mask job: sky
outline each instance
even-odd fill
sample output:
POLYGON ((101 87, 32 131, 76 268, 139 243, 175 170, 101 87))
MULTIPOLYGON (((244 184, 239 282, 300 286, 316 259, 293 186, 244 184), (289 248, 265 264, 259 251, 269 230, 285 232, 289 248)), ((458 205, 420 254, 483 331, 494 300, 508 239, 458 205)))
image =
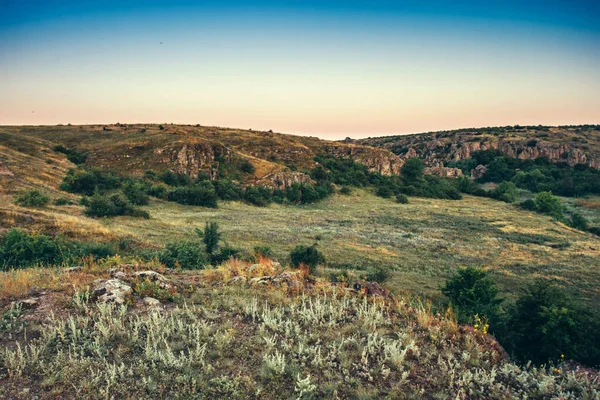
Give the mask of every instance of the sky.
POLYGON ((256 1, 56 0, 0 0, 0 125, 100 124, 111 123, 185 123, 293 133, 333 139, 500 125, 551 125, 600 123, 600 1, 512 1, 372 1, 302 0, 256 1))

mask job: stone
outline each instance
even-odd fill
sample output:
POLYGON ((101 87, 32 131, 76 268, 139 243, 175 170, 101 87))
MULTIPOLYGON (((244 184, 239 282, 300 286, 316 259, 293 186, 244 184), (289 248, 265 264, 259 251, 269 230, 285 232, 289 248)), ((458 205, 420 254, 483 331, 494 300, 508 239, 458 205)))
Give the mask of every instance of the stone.
POLYGON ((159 300, 151 297, 144 297, 143 299, 143 303, 147 306, 151 308, 153 308, 160 307, 161 303, 159 300))
POLYGON ((173 287, 169 282, 169 280, 161 274, 150 270, 145 271, 138 271, 133 273, 132 276, 135 278, 148 280, 152 282, 157 283, 160 288, 167 290, 173 287))
POLYGON ((21 305, 22 309, 30 309, 37 308, 39 304, 39 298, 31 298, 20 301, 19 304, 21 305))
POLYGON ((243 276, 236 276, 228 281, 227 284, 229 285, 245 283, 247 282, 247 278, 243 276))
POLYGON ((92 290, 92 300, 104 303, 109 303, 124 304, 132 292, 132 287, 119 279, 110 279, 101 283, 92 290))
POLYGON ((113 277, 118 279, 122 279, 122 280, 127 278, 127 274, 121 271, 118 271, 112 274, 113 277))
POLYGON ((73 267, 67 268, 64 270, 64 272, 69 273, 81 271, 83 268, 83 266, 77 266, 73 267))

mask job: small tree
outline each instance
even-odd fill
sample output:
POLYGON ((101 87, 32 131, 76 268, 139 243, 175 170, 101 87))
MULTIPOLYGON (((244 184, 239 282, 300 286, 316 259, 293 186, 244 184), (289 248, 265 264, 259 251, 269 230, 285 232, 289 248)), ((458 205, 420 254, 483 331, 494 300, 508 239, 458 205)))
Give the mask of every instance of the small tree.
POLYGON ((579 230, 586 231, 588 230, 588 223, 587 219, 580 214, 578 213, 573 213, 571 216, 571 220, 569 225, 574 228, 579 230))
POLYGON ((314 273, 318 265, 325 263, 325 258, 323 254, 316 249, 317 244, 316 243, 311 246, 299 245, 290 253, 290 257, 292 265, 296 267, 300 266, 300 264, 304 264, 309 266, 311 273, 314 273))
POLYGON ((542 213, 550 215, 557 219, 563 219, 563 207, 560 201, 560 199, 552 195, 552 192, 543 191, 537 194, 535 201, 536 206, 538 211, 542 213))
POLYGON ((22 206, 27 207, 43 207, 47 205, 50 201, 49 197, 37 190, 31 190, 21 194, 16 200, 15 203, 22 206))
POLYGON ((196 227, 196 234, 201 237, 205 245, 205 249, 206 253, 212 257, 214 253, 218 250, 219 243, 221 239, 221 235, 218 229, 218 224, 215 222, 207 222, 204 231, 196 227))
POLYGON ((507 203, 513 203, 517 200, 518 192, 517 188, 513 182, 506 181, 502 181, 492 192, 492 196, 497 199, 503 201, 507 203))
POLYGON ((409 158, 403 166, 402 165, 401 172, 402 176, 404 177, 406 181, 415 181, 420 179, 424 176, 424 172, 425 166, 422 160, 418 158, 409 158))
POLYGON ((486 271, 480 268, 469 267, 459 269, 446 283, 442 289, 442 293, 449 298, 452 305, 457 309, 460 323, 468 323, 476 315, 492 320, 498 316, 499 310, 499 306, 503 299, 498 298, 498 291, 495 284, 486 271))

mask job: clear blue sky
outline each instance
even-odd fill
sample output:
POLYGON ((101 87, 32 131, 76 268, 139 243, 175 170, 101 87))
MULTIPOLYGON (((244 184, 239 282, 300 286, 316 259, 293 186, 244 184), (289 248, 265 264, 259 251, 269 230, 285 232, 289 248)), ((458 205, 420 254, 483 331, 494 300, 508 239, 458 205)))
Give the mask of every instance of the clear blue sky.
POLYGON ((332 138, 368 136, 476 126, 516 124, 600 123, 600 2, 584 1, 333 1, 111 1, 54 1, 0 0, 0 124, 108 123, 113 122, 174 122, 273 130, 332 138))

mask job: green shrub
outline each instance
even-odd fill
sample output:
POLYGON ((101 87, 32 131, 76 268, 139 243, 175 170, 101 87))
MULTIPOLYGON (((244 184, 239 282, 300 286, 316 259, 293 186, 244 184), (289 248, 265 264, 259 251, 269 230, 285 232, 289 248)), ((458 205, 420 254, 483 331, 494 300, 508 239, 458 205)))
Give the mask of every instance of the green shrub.
POLYGON ((207 255, 196 241, 181 241, 167 244, 167 245, 159 254, 159 261, 170 268, 174 268, 179 267, 183 269, 202 269, 209 264, 209 259, 207 255))
POLYGON ((54 200, 53 204, 57 206, 71 205, 75 204, 72 201, 64 197, 61 197, 54 200))
POLYGON ((53 148, 54 151, 62 153, 66 155, 68 160, 75 164, 84 164, 87 159, 87 153, 81 152, 79 152, 73 149, 68 149, 62 145, 58 145, 53 148))
POLYGON ((502 181, 492 192, 492 197, 507 203, 513 203, 517 200, 518 194, 518 190, 513 182, 506 181, 502 181))
POLYGON ((268 246, 255 246, 254 248, 254 252, 255 258, 264 257, 268 258, 272 258, 273 254, 272 249, 268 246))
POLYGON ((233 182, 229 180, 217 180, 212 182, 216 193, 219 199, 227 201, 232 201, 239 200, 243 197, 243 192, 242 188, 233 182))
POLYGON ((124 215, 136 217, 149 218, 149 214, 144 211, 136 209, 133 206, 123 194, 119 193, 115 193, 111 195, 103 195, 97 194, 91 197, 85 211, 85 214, 92 217, 105 217, 122 216, 124 215))
POLYGON ((132 204, 137 205, 147 205, 149 201, 149 197, 147 193, 150 189, 151 186, 139 181, 131 180, 125 182, 122 186, 122 192, 132 204))
POLYGON ((368 281, 382 283, 389 279, 391 275, 389 271, 381 268, 372 268, 368 269, 365 275, 365 279, 368 281))
POLYGON ((166 184, 170 186, 186 186, 191 184, 191 178, 186 174, 179 173, 175 173, 171 171, 165 171, 161 176, 161 180, 166 184))
POLYGON ((565 294, 564 290, 552 282, 539 280, 528 287, 526 291, 517 301, 514 307, 509 314, 505 331, 502 337, 502 343, 508 351, 514 353, 520 361, 526 362, 530 360, 536 363, 543 363, 560 360, 563 355, 568 359, 579 361, 591 366, 600 365, 600 343, 597 332, 600 327, 596 316, 575 303, 565 294))
POLYGON ((537 206, 535 201, 531 199, 528 199, 524 201, 520 203, 519 202, 519 207, 526 210, 533 211, 537 211, 537 206))
POLYGON ((460 323, 469 323, 476 315, 486 318, 491 321, 495 320, 499 313, 499 306, 503 299, 498 299, 498 291, 495 284, 486 271, 480 268, 469 267, 459 269, 446 283, 442 289, 442 293, 449 298, 451 304, 456 310, 460 323))
POLYGON ((580 214, 578 213, 572 213, 571 218, 569 225, 574 228, 579 230, 586 231, 588 230, 588 223, 587 219, 580 214))
POLYGON ((83 194, 89 196, 93 195, 95 193, 104 193, 111 190, 118 189, 121 185, 121 178, 111 173, 104 172, 95 168, 88 169, 80 168, 68 170, 60 186, 61 190, 73 193, 83 194))
POLYGON ((563 219, 563 207, 560 199, 555 196, 553 196, 551 192, 541 192, 537 194, 535 201, 536 207, 538 212, 550 215, 557 219, 563 219))
POLYGON ((169 201, 173 201, 180 204, 206 207, 213 208, 217 208, 217 196, 214 188, 210 182, 203 182, 187 187, 179 187, 168 192, 167 197, 169 201))
POLYGON ((301 264, 308 265, 311 273, 315 273, 317 265, 325 263, 325 257, 321 252, 317 250, 315 243, 311 246, 299 245, 290 253, 291 262, 293 266, 297 267, 301 264))
POLYGON ((400 193, 396 195, 396 202, 402 204, 407 204, 409 201, 408 197, 404 194, 402 193, 400 193))
POLYGON ((204 231, 198 228, 195 229, 196 234, 201 238, 205 246, 205 250, 207 254, 212 255, 217 251, 221 239, 221 235, 218 230, 218 226, 217 222, 206 222, 204 231))
POLYGON ((255 168, 251 162, 247 160, 244 160, 240 162, 240 170, 244 173, 248 174, 252 174, 255 172, 255 168))
POLYGON ((5 270, 11 267, 17 268, 34 264, 55 264, 62 262, 62 254, 59 246, 54 239, 48 236, 40 234, 30 234, 25 231, 20 229, 13 228, 0 238, 0 266, 5 270))
POLYGON ((352 192, 351 188, 347 186, 342 186, 340 190, 340 194, 345 195, 350 195, 352 192))
POLYGON ((211 258, 211 263, 214 265, 218 265, 223 263, 233 258, 238 258, 240 254, 240 250, 229 246, 224 246, 226 247, 221 248, 219 252, 212 255, 211 258))
POLYGON ((50 201, 49 197, 37 190, 30 190, 23 193, 16 199, 15 203, 21 206, 26 207, 43 207, 47 205, 50 201))
POLYGON ((423 178, 424 174, 425 166, 423 162, 420 158, 409 158, 401 168, 401 174, 407 182, 413 182, 423 178))
POLYGON ((588 229, 590 233, 600 236, 600 227, 591 227, 588 229))

